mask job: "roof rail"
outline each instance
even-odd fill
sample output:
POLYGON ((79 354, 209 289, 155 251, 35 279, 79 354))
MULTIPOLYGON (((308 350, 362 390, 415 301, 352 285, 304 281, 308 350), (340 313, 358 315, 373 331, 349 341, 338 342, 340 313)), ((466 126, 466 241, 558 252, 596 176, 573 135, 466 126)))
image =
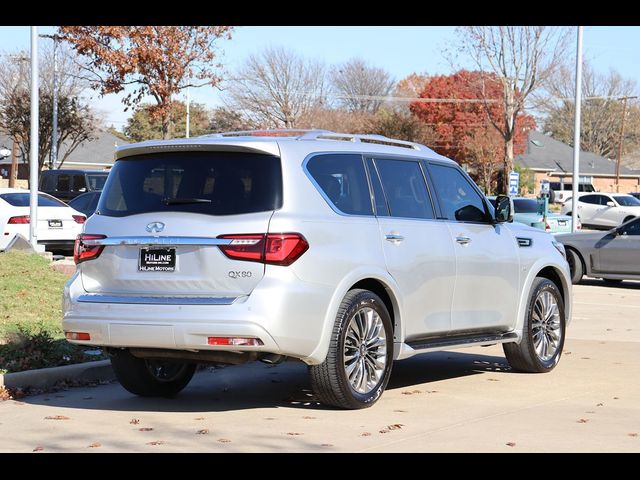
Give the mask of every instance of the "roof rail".
POLYGON ((223 132, 203 135, 200 137, 219 138, 242 136, 284 136, 297 137, 297 140, 332 140, 380 144, 420 150, 428 149, 423 145, 417 143, 389 138, 383 135, 367 134, 357 134, 341 133, 320 129, 264 129, 260 130, 252 130, 223 132))

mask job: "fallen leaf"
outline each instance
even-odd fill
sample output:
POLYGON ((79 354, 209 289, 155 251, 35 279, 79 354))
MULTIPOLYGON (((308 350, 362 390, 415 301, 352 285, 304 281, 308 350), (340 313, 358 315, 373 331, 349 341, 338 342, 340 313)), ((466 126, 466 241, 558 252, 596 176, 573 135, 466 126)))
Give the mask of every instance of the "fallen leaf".
POLYGON ((50 420, 69 420, 70 418, 66 416, 62 415, 58 415, 54 416, 46 416, 45 419, 50 420))
POLYGON ((613 397, 614 400, 618 400, 620 398, 618 397, 613 397))
POLYGON ((632 433, 628 433, 628 436, 631 437, 638 437, 638 433, 634 433, 636 432, 632 433))
POLYGON ((306 419, 316 419, 316 417, 310 416, 304 416, 301 418, 306 419))
POLYGON ((294 432, 287 432, 287 435, 292 436, 296 436, 303 435, 302 433, 294 432))
POLYGON ((396 430, 400 429, 405 425, 397 423, 399 424, 392 424, 387 426, 386 428, 389 430, 396 430))
POLYGON ((366 437, 371 436, 371 433, 369 432, 364 432, 359 436, 366 437))
POLYGON ((164 441, 151 441, 153 442, 148 442, 147 445, 151 445, 155 446, 156 445, 161 445, 165 443, 164 441))
POLYGON ((153 431, 153 428, 149 427, 142 427, 138 429, 139 431, 144 432, 153 431))
POLYGON ((209 432, 209 430, 207 429, 200 429, 202 430, 198 430, 196 433, 201 435, 208 434, 209 432))
POLYGON ((195 418, 193 419, 195 420, 199 420, 197 421, 205 420, 205 417, 197 417, 195 418))
POLYGON ((586 360, 590 359, 590 357, 581 357, 581 359, 585 359, 586 360))
POLYGON ((500 380, 498 379, 492 378, 488 378, 487 381, 491 381, 496 382, 500 380))
POLYGON ((582 418, 578 420, 577 419, 577 423, 586 423, 590 420, 582 418))
POLYGON ((569 355, 573 353, 570 351, 565 351, 563 352, 565 355, 569 355))
POLYGON ((38 446, 36 447, 31 451, 35 452, 42 451, 45 449, 41 446, 38 446))
POLYGON ((408 411, 404 410, 398 409, 397 410, 393 410, 393 412, 401 413, 405 413, 408 411))
POLYGON ((595 406, 601 407, 605 405, 603 403, 599 403, 595 406))
POLYGON ((606 331, 611 331, 614 329, 608 328, 607 327, 606 331))
POLYGON ((506 445, 510 447, 515 447, 516 445, 516 443, 514 442, 507 442, 506 445))
POLYGON ((323 447, 332 447, 333 445, 334 444, 324 443, 320 445, 323 447))
POLYGON ((383 429, 378 431, 380 432, 378 433, 385 434, 389 432, 389 430, 387 430, 383 429))
POLYGON ((96 442, 91 444, 86 448, 97 448, 103 446, 99 443, 96 442))
POLYGON ((133 419, 128 423, 133 424, 139 424, 141 420, 133 418, 135 419, 133 419))
POLYGON ((218 439, 218 442, 223 443, 231 443, 231 440, 225 439, 226 438, 222 438, 218 439))
POLYGON ((272 417, 266 417, 263 419, 268 420, 276 420, 276 418, 272 417))

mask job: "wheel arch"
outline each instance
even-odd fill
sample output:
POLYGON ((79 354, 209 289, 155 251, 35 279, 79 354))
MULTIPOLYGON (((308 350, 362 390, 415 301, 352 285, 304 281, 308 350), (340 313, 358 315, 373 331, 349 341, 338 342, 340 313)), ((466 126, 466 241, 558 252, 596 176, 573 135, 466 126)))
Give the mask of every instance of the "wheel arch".
POLYGON ((582 265, 583 270, 583 274, 587 274, 590 270, 590 268, 588 271, 588 266, 583 255, 578 248, 575 247, 571 245, 565 245, 565 249, 573 251, 578 257, 582 265))

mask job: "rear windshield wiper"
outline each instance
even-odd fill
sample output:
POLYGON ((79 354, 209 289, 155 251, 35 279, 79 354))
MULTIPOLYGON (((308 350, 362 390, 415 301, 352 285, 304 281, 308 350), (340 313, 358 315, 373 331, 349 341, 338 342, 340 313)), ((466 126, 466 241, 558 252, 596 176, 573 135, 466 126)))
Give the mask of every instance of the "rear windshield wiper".
POLYGON ((211 199, 197 198, 167 198, 162 201, 166 205, 175 205, 194 204, 207 203, 211 203, 212 201, 211 199))

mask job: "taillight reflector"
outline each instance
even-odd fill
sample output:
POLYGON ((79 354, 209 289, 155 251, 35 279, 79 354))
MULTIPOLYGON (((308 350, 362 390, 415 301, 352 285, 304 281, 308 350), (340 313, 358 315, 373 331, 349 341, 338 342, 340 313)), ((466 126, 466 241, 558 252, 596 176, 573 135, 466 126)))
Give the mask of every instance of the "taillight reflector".
POLYGON ((66 339, 70 340, 89 341, 90 339, 90 334, 85 332, 65 332, 65 335, 66 339))
POLYGON ((238 260, 251 261, 274 265, 287 266, 292 264, 303 254, 308 250, 309 245, 304 236, 298 233, 285 233, 273 234, 264 234, 221 235, 217 238, 232 239, 232 242, 228 245, 220 246, 221 251, 229 258, 238 260))
POLYGON ((78 264, 85 261, 98 258, 105 246, 90 246, 83 243, 87 240, 94 240, 107 238, 105 235, 93 234, 81 234, 76 237, 74 248, 74 262, 78 264))
POLYGON ((207 342, 209 345, 218 346, 262 346, 263 342, 258 338, 236 337, 208 337, 207 342))
POLYGON ((72 215, 73 218, 76 223, 80 224, 84 224, 86 220, 86 217, 83 215, 72 215))
POLYGON ((29 224, 30 222, 30 216, 28 215, 25 215, 21 216, 10 217, 7 223, 10 224, 29 224))

